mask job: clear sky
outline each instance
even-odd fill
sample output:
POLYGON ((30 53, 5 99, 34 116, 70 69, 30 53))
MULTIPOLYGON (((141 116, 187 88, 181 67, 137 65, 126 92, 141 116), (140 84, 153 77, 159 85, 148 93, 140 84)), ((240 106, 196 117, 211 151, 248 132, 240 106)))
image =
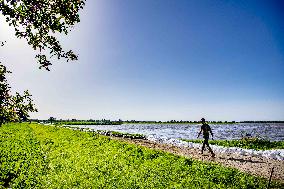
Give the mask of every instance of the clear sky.
POLYGON ((284 2, 272 0, 229 1, 191 0, 88 0, 85 8, 81 13, 81 21, 68 36, 59 36, 66 50, 72 49, 79 54, 79 61, 72 63, 54 60, 50 72, 39 70, 34 58, 35 52, 22 40, 15 38, 13 30, 5 23, 4 18, 0 16, 0 41, 6 40, 7 44, 0 50, 1 61, 13 72, 9 77, 13 90, 20 91, 27 89, 32 93, 39 111, 31 117, 45 119, 51 116, 58 118, 101 119, 172 120, 198 120, 202 117, 212 120, 284 120, 284 2))

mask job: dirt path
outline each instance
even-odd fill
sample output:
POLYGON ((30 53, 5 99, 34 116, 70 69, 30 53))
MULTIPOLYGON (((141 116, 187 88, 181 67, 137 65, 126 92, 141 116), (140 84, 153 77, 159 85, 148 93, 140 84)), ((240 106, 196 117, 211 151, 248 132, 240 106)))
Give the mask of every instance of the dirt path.
POLYGON ((263 177, 269 179, 272 167, 274 167, 274 171, 273 174, 272 179, 284 183, 284 161, 280 161, 271 159, 255 157, 234 155, 221 153, 219 154, 217 153, 215 158, 211 157, 208 151, 205 151, 203 155, 200 154, 200 150, 194 149, 195 148, 178 147, 170 145, 163 144, 157 143, 151 141, 140 139, 131 139, 112 137, 117 140, 124 141, 138 145, 147 147, 153 149, 161 150, 175 154, 192 158, 197 160, 201 160, 207 162, 213 162, 221 164, 227 167, 237 168, 238 170, 254 175, 263 177))

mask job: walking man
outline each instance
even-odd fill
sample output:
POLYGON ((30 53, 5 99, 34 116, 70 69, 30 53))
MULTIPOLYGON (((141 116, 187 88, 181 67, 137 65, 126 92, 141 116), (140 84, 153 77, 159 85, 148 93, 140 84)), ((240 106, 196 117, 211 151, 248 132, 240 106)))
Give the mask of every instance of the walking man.
POLYGON ((203 133, 203 137, 204 139, 201 153, 202 155, 205 148, 205 146, 206 144, 208 148, 213 158, 214 156, 215 158, 215 155, 210 147, 208 142, 209 138, 209 131, 212 137, 213 140, 213 134, 210 126, 206 123, 204 118, 202 118, 201 121, 202 125, 200 131, 198 135, 198 139, 201 133, 203 133))

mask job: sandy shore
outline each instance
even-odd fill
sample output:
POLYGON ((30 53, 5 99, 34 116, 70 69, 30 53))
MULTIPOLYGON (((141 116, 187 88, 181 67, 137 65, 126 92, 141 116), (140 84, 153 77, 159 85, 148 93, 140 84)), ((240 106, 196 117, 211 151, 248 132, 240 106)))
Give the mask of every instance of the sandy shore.
POLYGON ((235 168, 241 171, 254 175, 263 177, 269 179, 271 172, 272 167, 274 167, 274 171, 271 179, 284 183, 284 161, 275 160, 261 157, 256 157, 235 155, 222 153, 217 153, 215 158, 211 157, 208 151, 205 151, 203 155, 201 154, 199 150, 193 148, 179 147, 171 145, 163 144, 158 143, 147 140, 139 139, 129 139, 125 138, 111 137, 114 139, 124 141, 138 145, 150 148, 164 151, 183 156, 189 157, 194 159, 203 161, 207 162, 211 162, 218 163, 224 166, 229 167, 235 168))

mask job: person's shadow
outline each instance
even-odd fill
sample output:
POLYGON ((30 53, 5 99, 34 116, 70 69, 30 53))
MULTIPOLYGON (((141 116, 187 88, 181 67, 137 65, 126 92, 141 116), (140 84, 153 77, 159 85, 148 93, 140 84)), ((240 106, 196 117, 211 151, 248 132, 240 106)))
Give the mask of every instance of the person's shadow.
POLYGON ((249 159, 235 158, 231 157, 227 158, 220 157, 220 159, 226 159, 232 161, 238 161, 242 163, 246 162, 255 163, 265 163, 262 161, 256 161, 249 159))

